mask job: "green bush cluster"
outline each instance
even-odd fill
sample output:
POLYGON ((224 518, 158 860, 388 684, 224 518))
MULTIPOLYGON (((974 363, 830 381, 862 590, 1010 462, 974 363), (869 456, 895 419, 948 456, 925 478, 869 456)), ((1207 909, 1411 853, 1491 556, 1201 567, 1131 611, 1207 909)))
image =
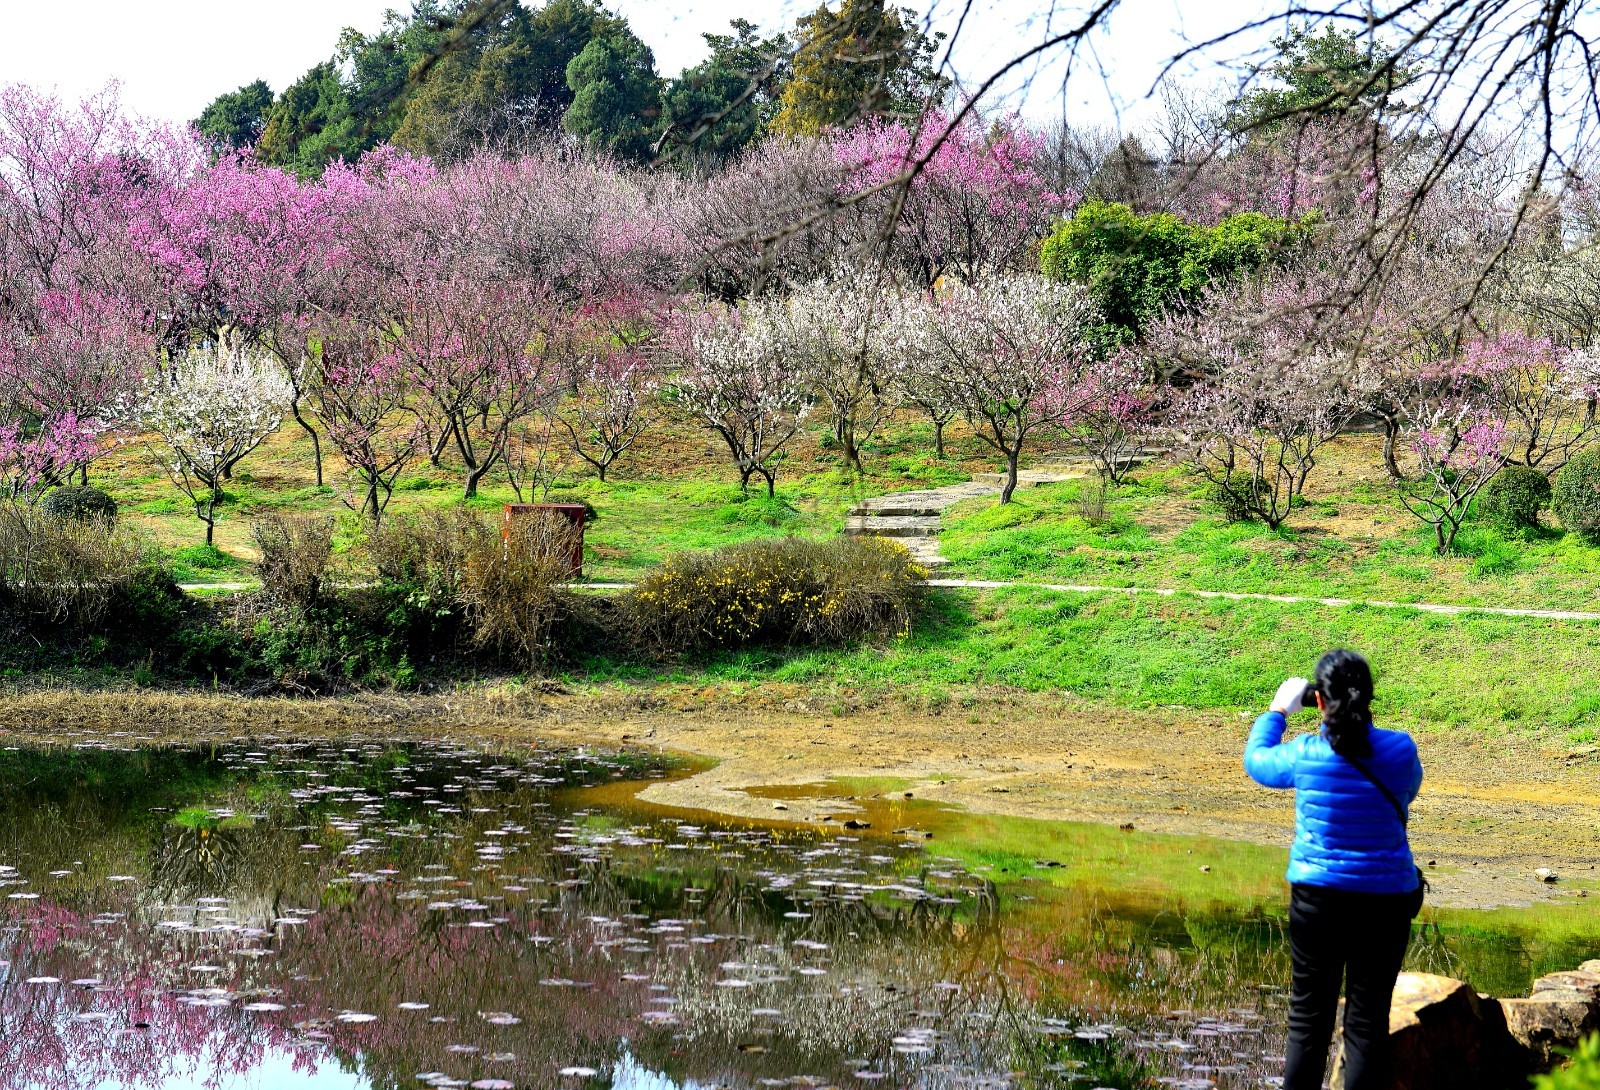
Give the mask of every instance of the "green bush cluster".
POLYGON ((46 493, 40 503, 41 512, 52 517, 76 520, 95 519, 115 520, 118 513, 118 506, 113 498, 102 490, 85 486, 59 486, 46 493))
POLYGON ((673 557, 641 581, 621 605, 625 625, 641 649, 660 657, 727 648, 805 644, 847 644, 863 638, 894 639, 908 634, 926 574, 901 544, 877 537, 842 537, 822 541, 794 538, 748 542, 707 553, 684 553, 673 557))
POLYGON ((1216 507, 1225 521, 1232 523, 1251 521, 1257 517, 1259 505, 1270 504, 1272 497, 1272 488, 1266 481, 1252 477, 1236 477, 1225 482, 1219 481, 1209 484, 1204 491, 1206 501, 1216 507))
POLYGON ((1593 540, 1600 539, 1600 448, 1590 448, 1575 455, 1563 468, 1556 478, 1552 496, 1552 510, 1565 529, 1593 540))
POLYGON ((1486 484, 1477 497, 1478 512, 1488 520, 1510 530, 1529 530, 1539 528, 1539 513, 1551 502, 1552 487, 1547 477, 1537 469, 1525 466, 1505 466, 1486 484))
POLYGON ((1301 251, 1315 229, 1316 219, 1286 220, 1251 212, 1232 215, 1209 227, 1166 213, 1139 214, 1125 204, 1089 199, 1041 247, 1041 266, 1046 277, 1087 283, 1098 298, 1110 328, 1109 339, 1122 342, 1134 341, 1167 307, 1194 296, 1212 283, 1286 260, 1301 251))

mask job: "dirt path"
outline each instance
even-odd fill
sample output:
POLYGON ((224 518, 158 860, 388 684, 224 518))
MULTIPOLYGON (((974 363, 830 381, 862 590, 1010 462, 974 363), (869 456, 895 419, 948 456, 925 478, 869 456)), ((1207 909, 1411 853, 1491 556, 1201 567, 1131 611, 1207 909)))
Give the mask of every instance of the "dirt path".
MULTIPOLYGON (((490 691, 437 697, 375 697, 358 700, 294 700, 133 692, 100 694, 51 691, 0 697, 0 745, 51 736, 63 740, 153 738, 180 741, 223 735, 447 737, 517 746, 546 740, 657 748, 716 759, 716 767, 684 780, 651 785, 645 800, 767 820, 775 818, 771 802, 743 790, 762 785, 816 783, 835 776, 903 779, 919 798, 949 802, 978 811, 1048 819, 1130 823, 1146 831, 1210 835, 1286 846, 1293 826, 1292 795, 1256 787, 1239 765, 1248 720, 1193 712, 1127 712, 1003 693, 934 715, 886 705, 841 715, 782 710, 782 694, 760 689, 743 695, 673 687, 645 692, 617 689, 573 694, 490 691)), ((1418 737, 1427 773, 1411 827, 1419 861, 1434 860, 1437 902, 1481 907, 1576 896, 1580 888, 1600 899, 1600 747, 1555 748, 1545 743, 1443 731, 1418 737), (1536 867, 1554 868, 1562 881, 1546 886, 1532 874, 1536 867)), ((790 802, 787 821, 845 812, 847 801, 790 802)))

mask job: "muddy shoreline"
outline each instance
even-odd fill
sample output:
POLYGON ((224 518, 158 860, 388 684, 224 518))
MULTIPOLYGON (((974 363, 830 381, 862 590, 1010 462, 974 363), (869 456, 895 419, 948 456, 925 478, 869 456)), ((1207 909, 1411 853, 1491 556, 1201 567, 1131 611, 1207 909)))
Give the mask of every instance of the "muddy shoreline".
MULTIPOLYGON (((157 740, 183 742, 254 736, 445 738, 517 749, 549 741, 658 749, 717 762, 697 775, 652 785, 639 796, 646 802, 764 820, 811 821, 849 813, 849 791, 787 802, 784 813, 746 789, 848 778, 981 813, 1130 825, 1149 832, 1198 834, 1286 847, 1293 826, 1292 795, 1255 787, 1239 765, 1248 719, 1187 711, 1126 711, 1061 700, 1004 695, 939 714, 903 708, 817 708, 772 694, 620 689, 576 693, 492 690, 429 696, 382 695, 321 699, 245 698, 225 695, 46 689, 0 695, 0 743, 157 740)), ((1420 862, 1431 862, 1435 904, 1463 907, 1513 906, 1589 895, 1600 906, 1600 752, 1532 739, 1437 731, 1419 735, 1427 779, 1414 813, 1412 840, 1420 862), (1560 881, 1540 882, 1535 868, 1554 869, 1560 881)))

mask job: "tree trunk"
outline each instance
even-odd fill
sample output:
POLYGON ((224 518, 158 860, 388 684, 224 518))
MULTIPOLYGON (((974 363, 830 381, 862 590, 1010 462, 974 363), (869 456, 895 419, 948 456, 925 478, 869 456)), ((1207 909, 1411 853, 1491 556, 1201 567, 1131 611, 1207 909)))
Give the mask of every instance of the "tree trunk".
POLYGON ((946 423, 934 418, 935 440, 935 450, 937 459, 941 460, 945 459, 944 440, 943 431, 946 423))
POLYGON ((1383 458, 1386 471, 1393 480, 1398 481, 1403 480, 1403 476, 1398 466, 1395 453, 1395 446, 1399 431, 1399 422, 1397 418, 1387 413, 1380 414, 1384 424, 1383 458))
POLYGON ((315 468, 316 484, 318 488, 324 487, 324 475, 319 436, 315 430, 300 414, 299 400, 297 398, 291 406, 292 414, 297 423, 302 427, 311 439, 313 450, 313 460, 315 468))
POLYGON ((488 471, 490 464, 486 464, 470 469, 467 475, 464 491, 464 498, 469 499, 475 498, 478 494, 479 483, 488 471))
POLYGON ((1018 482, 1018 463, 1021 449, 1006 454, 1007 465, 1006 478, 1002 491, 1000 503, 1004 505, 1011 501, 1018 482))
POLYGON ((853 427, 846 423, 840 422, 835 425, 834 433, 836 440, 840 443, 843 453, 845 464, 859 474, 861 470, 860 453, 854 437, 853 427))
POLYGON ((606 480, 606 476, 609 463, 604 461, 595 462, 600 482, 604 483, 606 480))
MULTIPOLYGON (((434 468, 439 468, 443 450, 452 436, 457 434, 456 423, 452 420, 441 433, 437 441, 432 444, 429 451, 429 464, 434 468)), ((460 442, 458 437, 458 447, 460 442)))

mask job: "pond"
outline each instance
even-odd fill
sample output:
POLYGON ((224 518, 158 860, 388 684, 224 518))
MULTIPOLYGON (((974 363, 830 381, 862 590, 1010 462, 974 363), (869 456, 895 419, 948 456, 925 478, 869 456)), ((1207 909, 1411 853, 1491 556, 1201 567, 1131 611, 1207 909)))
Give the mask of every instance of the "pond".
MULTIPOLYGON (((873 801, 825 827, 727 820, 639 803, 637 789, 679 771, 658 756, 565 750, 505 755, 434 743, 268 741, 188 748, 93 745, 0 751, 0 1087, 626 1088, 797 1087, 1255 1087, 1274 1084, 1281 1060, 1286 977, 1281 892, 1255 893, 1282 857, 1258 848, 1225 890, 1206 895, 1116 878, 1116 865, 1156 872, 1175 856, 1198 875, 1194 842, 1084 826, 998 827, 914 801, 873 801)), ((1600 926, 1483 913, 1433 918, 1419 929, 1412 962, 1506 987, 1595 955, 1600 926)))

